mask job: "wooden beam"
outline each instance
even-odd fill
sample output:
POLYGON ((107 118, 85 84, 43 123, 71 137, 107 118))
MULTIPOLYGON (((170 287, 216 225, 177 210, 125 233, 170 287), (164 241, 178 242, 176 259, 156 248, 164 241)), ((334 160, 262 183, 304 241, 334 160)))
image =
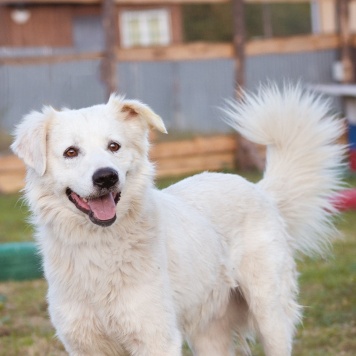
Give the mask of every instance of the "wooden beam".
MULTIPOLYGON (((178 4, 194 4, 217 3, 225 3, 231 0, 115 0, 115 3, 119 5, 157 5, 178 4)), ((104 0, 0 0, 0 5, 3 4, 7 5, 8 4, 62 4, 100 4, 104 0)))
MULTIPOLYGON (((235 90, 236 100, 241 100, 244 94, 243 90, 245 86, 246 58, 246 40, 245 17, 245 5, 244 0, 233 0, 232 6, 233 18, 233 36, 234 58, 234 66, 235 90)), ((264 162, 262 161, 257 153, 257 146, 240 135, 239 140, 239 148, 236 155, 238 166, 242 169, 256 168, 260 171, 262 171, 264 167, 264 162)))
POLYGON ((108 99, 110 95, 118 90, 116 74, 117 57, 116 54, 116 32, 117 24, 116 20, 117 12, 115 6, 114 0, 103 0, 102 7, 102 19, 104 31, 105 41, 105 47, 101 70, 102 80, 105 86, 107 99, 108 99))
POLYGON ((229 152, 231 153, 235 151, 237 146, 235 135, 221 134, 220 135, 206 136, 199 136, 192 139, 175 141, 159 142, 154 142, 151 151, 150 156, 152 160, 170 159, 174 162, 173 158, 178 157, 201 155, 206 155, 229 152))
POLYGON ((245 18, 245 7, 244 0, 233 0, 233 5, 232 9, 233 15, 233 37, 234 57, 235 67, 234 65, 235 77, 235 82, 237 95, 239 96, 240 87, 242 89, 245 85, 245 47, 246 41, 245 18))
POLYGON ((195 173, 209 170, 210 171, 215 171, 222 170, 231 169, 235 168, 235 152, 225 152, 227 153, 222 153, 206 155, 200 155, 184 157, 177 157, 173 159, 163 159, 159 160, 156 164, 157 170, 157 176, 162 177, 177 176, 195 173))
MULTIPOLYGON (((233 0, 115 0, 115 3, 121 5, 156 5, 179 4, 195 4, 218 3, 225 3, 233 0)), ((99 4, 104 0, 0 0, 0 5, 2 4, 6 5, 11 4, 76 4, 99 4)), ((307 3, 309 0, 268 0, 268 4, 269 3, 307 3)), ((265 0, 245 0, 246 3, 258 3, 265 4, 267 1, 265 0)), ((349 0, 352 1, 356 1, 356 0, 349 0)), ((325 0, 318 0, 323 1, 325 0)))
POLYGON ((21 66, 26 65, 30 65, 54 63, 72 62, 79 61, 83 61, 98 60, 103 57, 103 52, 91 52, 93 53, 73 54, 68 54, 47 56, 43 56, 9 57, 0 57, 0 65, 19 65, 21 66))
MULTIPOLYGON (((234 54, 234 49, 232 44, 228 43, 201 43, 197 43, 179 44, 161 47, 147 47, 123 49, 124 48, 116 48, 118 58, 122 61, 163 61, 198 60, 220 58, 233 58, 234 54)), ((308 35, 306 36, 296 36, 292 37, 257 40, 250 41, 246 43, 246 56, 254 56, 266 54, 282 54, 329 50, 339 48, 341 43, 340 37, 336 35, 308 35)), ((103 52, 92 52, 92 53, 58 55, 48 56, 20 57, 0 57, 0 65, 19 65, 70 62, 73 61, 100 60, 103 56, 103 52)), ((350 41, 351 45, 356 47, 356 36, 352 35, 350 41)))
MULTIPOLYGON (((232 44, 228 43, 219 43, 196 42, 160 47, 147 47, 124 49, 118 49, 118 56, 123 61, 153 61, 176 60, 191 60, 221 58, 234 58, 234 48, 232 44)), ((303 35, 281 38, 273 38, 269 39, 253 40, 246 42, 245 51, 245 56, 253 56, 267 54, 283 54, 326 50, 338 48, 341 44, 339 36, 335 35, 303 35)), ((356 37, 354 34, 351 39, 351 43, 356 47, 356 37)))
POLYGON ((338 48, 341 44, 339 35, 329 34, 323 34, 321 35, 307 35, 286 37, 257 40, 252 40, 246 43, 246 53, 248 56, 277 53, 278 54, 303 52, 318 51, 338 48))
POLYGON ((120 61, 154 61, 177 60, 193 60, 202 59, 225 58, 231 58, 233 54, 233 49, 231 44, 215 44, 198 42, 198 43, 179 44, 175 45, 158 47, 141 47, 126 49, 121 48, 117 49, 118 54, 117 54, 120 61))
MULTIPOLYGON (((261 4, 276 3, 308 3, 311 1, 305 0, 243 0, 247 3, 261 4)), ((326 1, 330 1, 328 0, 318 0, 319 2, 326 1)))
MULTIPOLYGON (((235 135, 227 134, 219 134, 221 135, 203 136, 199 136, 191 140, 185 140, 161 142, 154 142, 150 152, 150 159, 157 163, 157 173, 158 177, 180 175, 209 170, 213 170, 234 169, 235 155, 237 144, 235 135)), ((0 193, 7 193, 17 191, 24 187, 25 167, 24 162, 12 154, 7 156, 0 156, 0 193)))
POLYGON ((272 21, 271 4, 266 2, 262 4, 262 15, 263 29, 263 33, 265 38, 272 38, 273 36, 273 25, 272 21))
POLYGON ((316 28, 317 32, 322 33, 336 33, 337 23, 336 8, 336 4, 338 4, 339 0, 327 0, 317 3, 319 4, 314 4, 314 9, 312 9, 317 20, 315 24, 318 28, 316 28))
POLYGON ((343 68, 344 74, 343 83, 352 83, 355 81, 354 74, 354 69, 352 59, 351 36, 350 26, 349 21, 350 21, 349 16, 349 0, 340 0, 338 4, 339 29, 340 33, 341 45, 341 60, 343 68))
POLYGON ((225 3, 231 1, 229 0, 115 0, 117 4, 143 5, 162 4, 191 4, 198 3, 202 4, 209 3, 225 3))

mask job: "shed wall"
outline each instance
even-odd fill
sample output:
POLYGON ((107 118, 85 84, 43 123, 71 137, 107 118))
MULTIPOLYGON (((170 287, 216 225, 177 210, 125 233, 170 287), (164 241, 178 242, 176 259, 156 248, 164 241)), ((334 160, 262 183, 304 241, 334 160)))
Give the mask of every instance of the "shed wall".
MULTIPOLYGON (((222 114, 218 108, 224 106, 224 99, 234 97, 234 84, 233 61, 229 59, 216 59, 212 60, 145 62, 120 62, 117 68, 119 88, 120 93, 124 94, 129 98, 137 98, 151 106, 165 121, 170 131, 183 131, 203 133, 225 132, 230 130, 219 118, 222 114)), ((105 91, 100 79, 100 62, 96 60, 76 62, 65 62, 53 64, 23 65, 0 65, 0 128, 11 132, 22 116, 32 110, 39 110, 44 105, 49 104, 57 108, 65 107, 76 108, 102 103, 105 99, 105 91)), ((271 80, 281 84, 285 81, 300 82, 307 84, 328 83, 332 81, 331 72, 332 64, 337 58, 337 50, 283 54, 269 54, 248 57, 246 65, 246 86, 248 90, 254 90, 261 83, 271 80)))

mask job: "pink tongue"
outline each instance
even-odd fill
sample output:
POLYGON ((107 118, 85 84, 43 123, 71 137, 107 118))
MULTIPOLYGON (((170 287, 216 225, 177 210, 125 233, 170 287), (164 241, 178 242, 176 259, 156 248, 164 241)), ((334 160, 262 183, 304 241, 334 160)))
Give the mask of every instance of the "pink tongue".
POLYGON ((88 204, 96 219, 101 220, 103 221, 112 219, 115 216, 116 212, 116 207, 114 199, 112 194, 110 193, 106 195, 96 199, 90 200, 88 200, 88 204))

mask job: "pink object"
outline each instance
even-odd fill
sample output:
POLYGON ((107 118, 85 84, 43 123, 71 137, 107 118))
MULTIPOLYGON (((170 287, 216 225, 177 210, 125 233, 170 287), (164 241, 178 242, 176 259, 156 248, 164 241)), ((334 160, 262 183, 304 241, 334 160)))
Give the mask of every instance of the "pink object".
POLYGON ((351 188, 353 189, 347 189, 340 192, 332 199, 333 203, 333 204, 338 210, 343 211, 354 209, 356 210, 356 188, 351 188))
POLYGON ((356 150, 354 149, 353 148, 350 152, 349 158, 350 162, 350 168, 352 171, 356 171, 356 150))

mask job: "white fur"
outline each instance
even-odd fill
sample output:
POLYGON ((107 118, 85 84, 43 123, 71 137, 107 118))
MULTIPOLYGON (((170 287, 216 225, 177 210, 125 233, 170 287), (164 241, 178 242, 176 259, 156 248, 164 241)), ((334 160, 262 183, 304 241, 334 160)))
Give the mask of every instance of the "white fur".
POLYGON ((257 96, 247 95, 243 103, 232 103, 227 111, 230 124, 249 139, 268 146, 266 173, 261 183, 253 184, 238 176, 230 174, 205 173, 191 177, 161 191, 153 186, 153 167, 148 158, 148 125, 165 132, 164 123, 148 107, 138 102, 112 96, 107 104, 79 110, 66 110, 59 112, 47 108, 41 113, 31 113, 18 127, 13 149, 24 160, 28 167, 25 195, 33 214, 33 220, 37 228, 36 239, 43 255, 45 275, 49 283, 48 298, 50 316, 59 337, 71 355, 89 356, 130 354, 142 356, 181 355, 182 338, 187 340, 195 355, 205 356, 234 355, 237 337, 248 354, 245 338, 257 332, 267 356, 286 356, 291 354, 294 329, 300 317, 300 308, 296 301, 298 290, 294 258, 297 251, 307 253, 320 252, 333 231, 330 215, 334 212, 328 198, 340 184, 340 171, 343 148, 334 143, 341 132, 341 122, 327 116, 328 105, 310 93, 303 93, 301 89, 286 87, 283 93, 273 87, 261 89, 257 96), (116 208, 117 221, 108 227, 101 227, 93 223, 67 199, 65 191, 69 187, 83 197, 93 194, 92 174, 103 166, 115 169, 119 172, 118 190, 122 193, 116 208), (80 149, 78 157, 69 159, 62 156, 66 148, 74 145, 80 149), (114 153, 106 149, 110 140, 120 143, 121 149, 114 153))

